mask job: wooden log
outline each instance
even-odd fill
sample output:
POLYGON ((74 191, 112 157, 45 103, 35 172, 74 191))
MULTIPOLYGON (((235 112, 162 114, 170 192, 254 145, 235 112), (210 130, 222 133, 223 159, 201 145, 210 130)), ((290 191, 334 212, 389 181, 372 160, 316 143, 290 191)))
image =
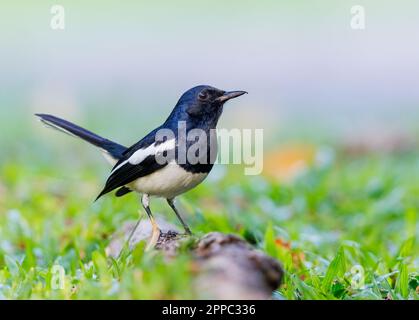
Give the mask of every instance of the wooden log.
MULTIPOLYGON (((283 277, 283 270, 279 262, 253 247, 243 239, 235 235, 212 232, 195 239, 195 244, 191 249, 191 256, 198 268, 193 282, 194 290, 197 294, 197 299, 270 299, 274 290, 278 288, 283 277)), ((160 251, 168 257, 175 257, 178 249, 182 242, 189 240, 184 236, 179 234, 175 227, 160 219, 158 223, 162 231, 155 249, 160 251)), ((119 255, 124 243, 135 223, 127 223, 120 231, 115 234, 107 249, 108 255, 115 257, 119 255)), ((142 241, 148 241, 151 234, 151 224, 144 219, 134 235, 130 244, 131 248, 142 241)))

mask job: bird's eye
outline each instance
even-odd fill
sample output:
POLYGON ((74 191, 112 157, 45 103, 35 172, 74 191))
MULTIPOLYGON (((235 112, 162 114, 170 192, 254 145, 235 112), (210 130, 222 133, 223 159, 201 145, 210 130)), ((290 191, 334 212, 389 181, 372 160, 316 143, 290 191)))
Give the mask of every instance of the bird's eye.
POLYGON ((203 101, 207 100, 209 96, 208 92, 200 92, 198 96, 198 98, 202 101, 203 101))

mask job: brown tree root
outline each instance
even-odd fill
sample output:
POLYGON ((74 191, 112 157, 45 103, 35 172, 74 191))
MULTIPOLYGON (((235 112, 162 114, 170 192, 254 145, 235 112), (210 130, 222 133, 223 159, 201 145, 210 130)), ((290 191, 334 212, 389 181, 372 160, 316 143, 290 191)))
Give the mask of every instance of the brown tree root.
MULTIPOLYGON (((212 232, 195 239, 195 244, 189 247, 196 266, 196 270, 193 285, 198 298, 205 299, 270 299, 274 290, 278 289, 283 277, 283 269, 278 261, 257 250, 244 240, 236 235, 212 232)), ((158 221, 162 231, 155 248, 170 258, 176 256, 178 249, 184 241, 192 241, 187 237, 179 234, 174 227, 163 221, 158 221)), ((112 240, 107 249, 108 256, 117 256, 122 248, 125 239, 134 225, 127 225, 112 240)), ((140 225, 139 230, 133 237, 130 245, 132 247, 142 241, 147 241, 151 233, 151 227, 145 219, 140 225)))

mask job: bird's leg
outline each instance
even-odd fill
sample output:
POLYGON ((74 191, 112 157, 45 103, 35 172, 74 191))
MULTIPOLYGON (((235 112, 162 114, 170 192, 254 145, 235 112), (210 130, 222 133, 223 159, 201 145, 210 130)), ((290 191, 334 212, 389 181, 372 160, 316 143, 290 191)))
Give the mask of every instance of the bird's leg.
POLYGON ((174 199, 167 199, 167 201, 170 207, 172 208, 176 215, 179 221, 180 221, 184 228, 186 234, 188 235, 192 235, 192 233, 190 229, 186 223, 185 223, 174 204, 174 199))
POLYGON ((153 216, 149 206, 149 195, 147 194, 143 194, 141 200, 141 202, 150 220, 150 222, 152 226, 152 232, 151 237, 147 245, 145 250, 148 251, 153 248, 155 247, 160 236, 160 230, 153 216))

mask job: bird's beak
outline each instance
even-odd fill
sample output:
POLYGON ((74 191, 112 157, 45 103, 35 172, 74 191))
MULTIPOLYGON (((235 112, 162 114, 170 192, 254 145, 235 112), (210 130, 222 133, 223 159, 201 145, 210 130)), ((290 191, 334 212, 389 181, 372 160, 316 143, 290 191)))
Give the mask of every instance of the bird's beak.
POLYGON ((246 91, 228 91, 230 92, 226 92, 221 96, 216 99, 216 101, 222 103, 234 98, 236 98, 244 94, 248 94, 247 93, 246 91))

